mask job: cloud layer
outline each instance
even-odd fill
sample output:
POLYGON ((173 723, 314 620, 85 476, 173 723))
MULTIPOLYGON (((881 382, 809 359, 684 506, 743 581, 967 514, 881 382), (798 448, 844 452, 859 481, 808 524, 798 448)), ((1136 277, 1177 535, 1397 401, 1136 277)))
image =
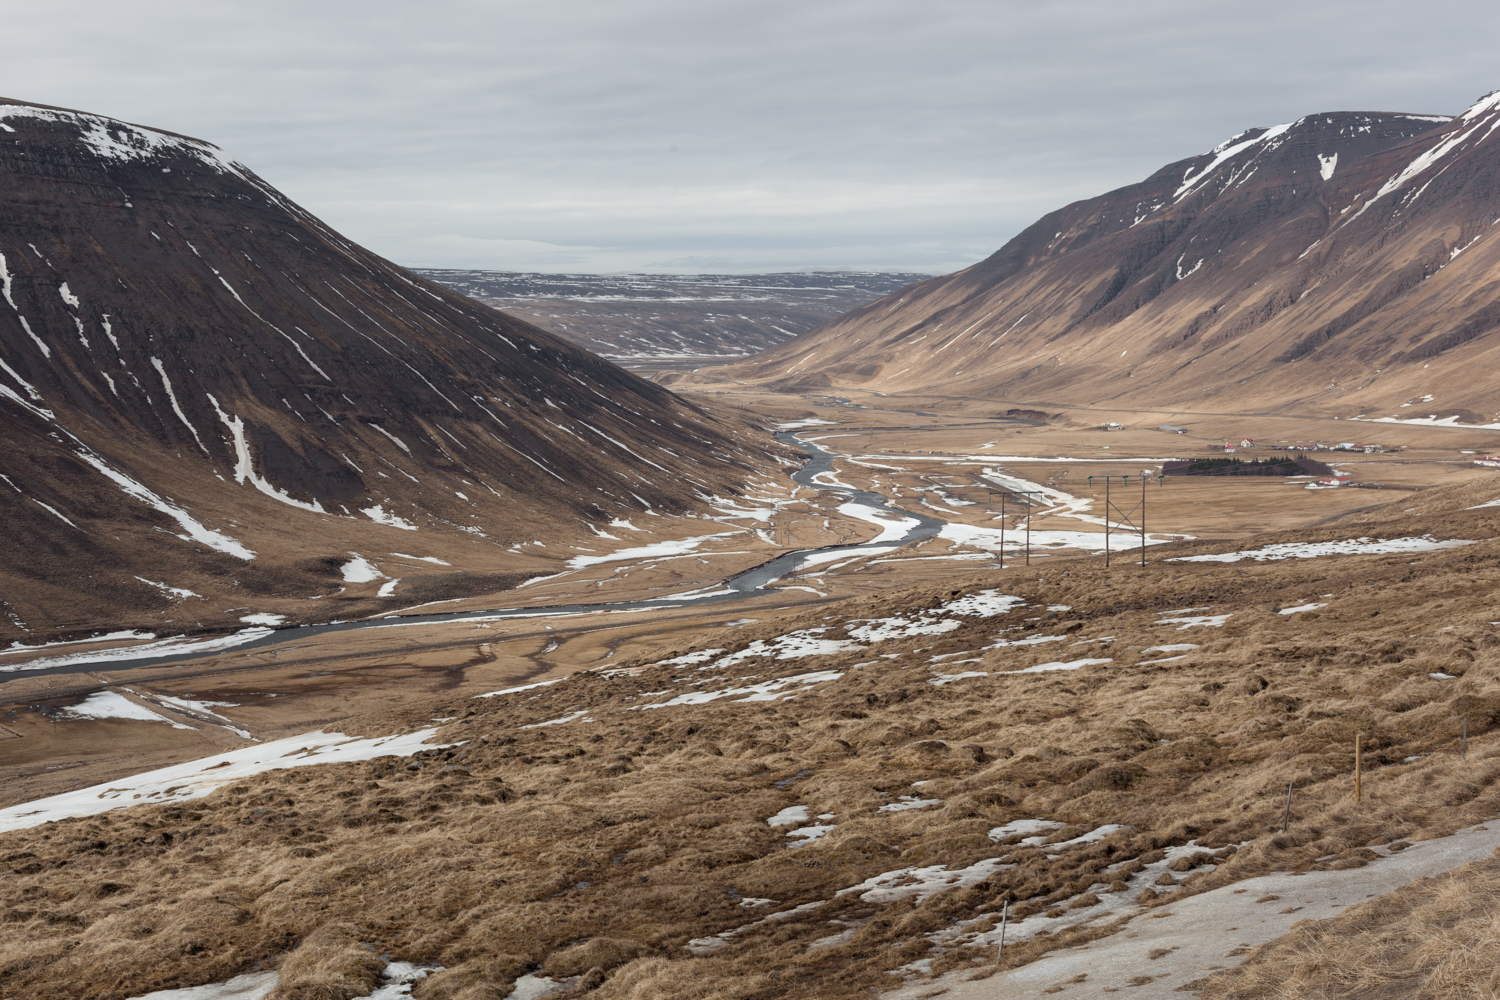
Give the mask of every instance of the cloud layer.
POLYGON ((753 0, 569 0, 548 4, 480 0, 190 3, 184 0, 1 2, 8 44, 0 81, 5 96, 90 110, 214 140, 347 235, 406 265, 546 270, 748 271, 835 267, 946 271, 977 261, 1046 210, 1141 178, 1164 163, 1200 152, 1241 129, 1331 109, 1454 113, 1500 83, 1493 61, 1500 24, 1479 2, 1438 2, 1418 10, 1389 0, 1218 5, 1180 0, 1026 0, 753 0))

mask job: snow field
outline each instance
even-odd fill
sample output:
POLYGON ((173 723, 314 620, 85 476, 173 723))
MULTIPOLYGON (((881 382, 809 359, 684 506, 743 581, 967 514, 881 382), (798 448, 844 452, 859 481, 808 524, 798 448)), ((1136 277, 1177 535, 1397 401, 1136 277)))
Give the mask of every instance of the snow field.
POLYGON ((1313 543, 1276 543, 1259 549, 1172 558, 1170 562, 1205 562, 1232 563, 1247 559, 1258 561, 1277 561, 1292 558, 1312 558, 1335 555, 1398 554, 1435 551, 1475 544, 1475 541, 1455 539, 1439 541, 1430 536, 1374 539, 1368 537, 1313 543))
POLYGON ((44 669, 85 664, 119 662, 183 654, 192 655, 232 648, 271 635, 274 630, 268 627, 256 626, 229 635, 199 640, 190 640, 179 637, 128 647, 72 653, 0 666, 0 673, 44 669))
POLYGON ((202 797, 243 778, 277 769, 368 760, 383 756, 407 756, 418 751, 458 744, 428 744, 438 730, 431 728, 408 733, 375 738, 352 738, 340 733, 315 732, 255 745, 185 763, 136 774, 108 784, 102 784, 0 809, 0 831, 22 829, 65 818, 88 816, 140 804, 186 801, 202 797))

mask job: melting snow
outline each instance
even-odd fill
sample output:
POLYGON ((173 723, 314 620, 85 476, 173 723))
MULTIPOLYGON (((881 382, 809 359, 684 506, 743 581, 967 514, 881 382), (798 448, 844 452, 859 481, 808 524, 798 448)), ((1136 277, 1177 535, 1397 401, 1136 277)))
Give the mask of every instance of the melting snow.
POLYGON ((558 683, 568 678, 564 677, 550 680, 536 682, 473 696, 477 698, 488 698, 521 692, 558 683))
POLYGON ((164 722, 178 729, 190 729, 194 728, 171 720, 112 691, 105 691, 92 694, 79 705, 66 709, 62 714, 68 717, 80 719, 121 719, 143 721, 164 722))
POLYGON ((786 688, 797 686, 804 687, 823 682, 836 680, 843 675, 839 671, 819 671, 775 679, 744 687, 703 691, 689 691, 666 702, 641 706, 645 709, 652 709, 687 704, 700 704, 715 700, 742 695, 747 697, 736 697, 735 701, 746 702, 772 701, 794 696, 795 692, 789 694, 783 693, 786 688))
POLYGON ((166 584, 150 580, 139 576, 133 577, 139 581, 160 589, 180 600, 192 597, 196 597, 201 598, 201 596, 190 590, 185 588, 172 587, 166 584))
POLYGON ((247 624, 273 626, 283 623, 286 619, 285 615, 266 613, 256 613, 249 615, 240 617, 240 621, 247 624))
MULTIPOLYGON (((319 513, 327 513, 316 499, 309 503, 294 499, 283 490, 278 490, 262 477, 255 473, 243 419, 237 416, 233 418, 221 408, 216 398, 211 394, 206 394, 223 424, 229 429, 236 457, 236 465, 233 473, 237 483, 243 484, 247 481, 259 491, 272 498, 293 507, 319 513)), ((165 381, 166 376, 159 363, 153 358, 165 381)))
POLYGON ((559 981, 545 976, 539 976, 528 973, 517 979, 511 992, 507 995, 506 1000, 534 1000, 547 995, 569 989, 576 983, 579 977, 567 978, 559 981))
POLYGON ((837 828, 837 824, 820 824, 795 829, 788 831, 787 836, 793 838, 799 838, 800 842, 791 844, 792 848, 801 847, 824 836, 837 828))
POLYGON ((950 870, 944 865, 905 868, 873 876, 861 883, 838 891, 837 896, 858 893, 861 901, 876 903, 887 903, 915 896, 918 902, 946 889, 959 888, 980 882, 999 871, 1016 866, 1001 863, 1001 859, 987 859, 957 870, 950 870))
POLYGON ((150 771, 98 785, 0 809, 0 831, 28 828, 63 818, 87 816, 139 804, 189 800, 203 797, 223 786, 273 769, 370 760, 384 756, 409 756, 415 752, 455 745, 426 743, 438 731, 434 728, 370 739, 351 738, 340 733, 315 732, 234 750, 199 760, 150 771))
POLYGON ((108 466, 100 459, 85 449, 76 452, 77 456, 115 483, 128 495, 150 506, 174 519, 186 533, 182 538, 199 542, 211 548, 247 561, 255 558, 255 553, 234 539, 204 526, 185 511, 160 497, 141 484, 108 466))
POLYGON ((875 544, 896 541, 905 537, 909 530, 920 523, 917 518, 893 517, 871 506, 853 502, 840 505, 837 510, 846 516, 876 524, 882 528, 881 533, 866 544, 875 544))
POLYGON ((1024 835, 1028 838, 1020 842, 1024 845, 1034 845, 1042 843, 1046 838, 1047 832, 1064 827, 1064 823, 1039 819, 1024 819, 1012 821, 1002 826, 991 829, 988 835, 992 840, 1001 841, 1013 836, 1024 835))
POLYGON ((355 1000, 398 1000, 403 997, 409 997, 414 984, 427 977, 430 972, 443 971, 444 967, 435 965, 422 965, 398 961, 389 963, 381 975, 385 982, 371 993, 355 1000))
POLYGON ((350 552, 353 558, 341 567, 342 580, 346 583, 366 583, 385 578, 385 574, 380 573, 373 563, 356 553, 350 552))
POLYGON ((261 1000, 277 987, 279 980, 279 971, 268 971, 240 975, 223 982, 194 987, 156 991, 134 997, 129 1000, 261 1000))
POLYGON ((811 817, 809 809, 806 805, 793 805, 781 810, 766 821, 771 827, 788 826, 809 821, 811 817))
POLYGON ((181 637, 128 647, 75 653, 0 666, 0 673, 44 669, 61 666, 70 666, 89 663, 103 663, 181 655, 197 655, 235 647, 273 634, 273 630, 265 627, 252 627, 229 635, 201 640, 186 640, 181 637))
POLYGON ((1373 539, 1369 537, 1312 543, 1279 543, 1252 550, 1243 550, 1227 553, 1172 558, 1166 561, 1208 562, 1231 563, 1246 559, 1261 561, 1273 561, 1291 558, 1308 558, 1341 554, 1379 554, 1425 552, 1476 544, 1474 541, 1454 539, 1439 541, 1429 536, 1389 539, 1373 539))
POLYGON ((719 659, 703 669, 718 669, 754 657, 771 657, 782 660, 860 650, 865 647, 843 640, 819 638, 818 633, 826 631, 826 626, 812 629, 801 630, 769 640, 755 640, 739 651, 719 659))
MULTIPOLYGON (((578 720, 586 716, 589 710, 585 709, 573 712, 565 716, 533 724, 521 726, 522 729, 532 729, 547 726, 564 724, 578 720)), ((584 721, 592 721, 585 718, 584 721)))
POLYGON ((385 512, 382 505, 377 505, 359 510, 375 522, 404 530, 417 530, 417 526, 413 523, 398 516, 394 512, 390 513, 385 512))
POLYGON ((911 795, 904 795, 899 797, 897 802, 887 804, 879 807, 876 812, 889 813, 926 808, 942 804, 943 800, 934 798, 930 799, 924 799, 919 796, 911 795))
POLYGON ((1232 613, 1227 613, 1219 615, 1170 617, 1156 621, 1155 624, 1179 624, 1179 631, 1194 627, 1219 627, 1223 626, 1232 613))
POLYGON ((1066 670, 1075 670, 1085 666, 1109 663, 1113 662, 1112 658, 1083 658, 1071 661, 1057 661, 1039 664, 1016 671, 1010 671, 1006 673, 1035 673, 1066 670))
POLYGON ((567 566, 572 570, 607 562, 679 556, 695 553, 700 545, 708 541, 729 537, 740 532, 728 532, 724 533, 658 542, 646 545, 622 549, 603 556, 576 556, 568 561, 567 566))
POLYGON ((0 655, 6 655, 18 652, 24 652, 70 645, 121 640, 147 640, 157 638, 154 633, 129 630, 110 633, 83 639, 45 643, 29 646, 14 640, 8 649, 0 650, 0 655))

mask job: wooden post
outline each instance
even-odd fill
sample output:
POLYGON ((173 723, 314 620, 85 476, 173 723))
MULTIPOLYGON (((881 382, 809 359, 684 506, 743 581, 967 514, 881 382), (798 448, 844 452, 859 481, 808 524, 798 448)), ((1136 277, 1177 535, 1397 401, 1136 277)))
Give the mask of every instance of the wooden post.
POLYGON ((1362 759, 1362 734, 1356 733, 1355 750, 1354 788, 1356 803, 1360 803, 1362 796, 1361 781, 1362 759))
POLYGON ((1141 478, 1142 491, 1141 506, 1141 564, 1144 568, 1146 564, 1146 546, 1147 542, 1146 521, 1146 488, 1147 478, 1144 474, 1141 478))
POLYGON ((1025 556, 1025 565, 1029 566, 1032 507, 1034 507, 1034 502, 1030 501, 1028 495, 1028 501, 1026 513, 1025 556))
POLYGON ((1108 568, 1110 563, 1110 550, 1109 546, 1110 528, 1109 516, 1110 506, 1110 477, 1106 476, 1106 505, 1104 509, 1105 533, 1105 546, 1106 568, 1108 568))
POLYGON ((1292 798, 1293 782, 1289 782, 1287 793, 1283 824, 1282 833, 1286 833, 1288 829, 1289 823, 1290 807, 1292 798))
POLYGON ((997 965, 1003 961, 1003 950, 1008 920, 1008 914, 1009 900, 1007 897, 1003 904, 1001 928, 999 943, 997 949, 997 965))
POLYGON ((1463 723, 1462 752, 1462 759, 1466 761, 1467 755, 1467 718, 1464 716, 1463 723))
POLYGON ((1000 569, 1005 569, 1004 558, 1005 526, 1005 519, 1006 513, 1005 509, 1006 493, 1001 493, 1002 502, 1000 536, 1000 569))

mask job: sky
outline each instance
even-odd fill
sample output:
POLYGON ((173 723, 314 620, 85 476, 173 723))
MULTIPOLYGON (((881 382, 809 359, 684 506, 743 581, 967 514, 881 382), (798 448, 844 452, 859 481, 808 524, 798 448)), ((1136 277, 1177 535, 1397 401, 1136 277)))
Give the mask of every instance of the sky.
POLYGON ((752 272, 846 269, 947 273, 984 258, 1045 212, 1137 180, 1243 130, 1322 111, 1367 110, 1455 114, 1500 84, 1500 16, 1485 2, 1122 0, 525 0, 359 0, 25 0, 0 0, 0 96, 98 113, 211 140, 342 233, 404 266, 571 272, 752 272))

